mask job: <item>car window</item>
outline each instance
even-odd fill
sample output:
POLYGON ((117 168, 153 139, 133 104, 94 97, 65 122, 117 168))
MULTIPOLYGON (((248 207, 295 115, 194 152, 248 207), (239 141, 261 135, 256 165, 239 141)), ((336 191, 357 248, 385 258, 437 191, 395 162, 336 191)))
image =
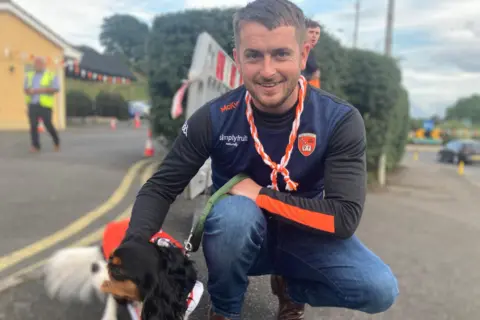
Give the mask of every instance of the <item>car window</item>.
POLYGON ((446 144, 446 148, 454 150, 452 149, 454 149, 455 141, 451 141, 446 144))
POLYGON ((459 151, 461 147, 462 143, 459 141, 451 141, 447 147, 451 150, 455 151, 459 151))

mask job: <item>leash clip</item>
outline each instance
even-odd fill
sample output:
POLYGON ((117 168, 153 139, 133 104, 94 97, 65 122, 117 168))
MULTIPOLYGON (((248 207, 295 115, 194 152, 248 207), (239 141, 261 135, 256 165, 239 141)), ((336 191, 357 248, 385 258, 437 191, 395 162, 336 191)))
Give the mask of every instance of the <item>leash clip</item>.
POLYGON ((193 233, 191 232, 188 238, 184 243, 184 247, 187 255, 192 251, 193 247, 192 243, 191 242, 192 236, 193 238, 193 233))

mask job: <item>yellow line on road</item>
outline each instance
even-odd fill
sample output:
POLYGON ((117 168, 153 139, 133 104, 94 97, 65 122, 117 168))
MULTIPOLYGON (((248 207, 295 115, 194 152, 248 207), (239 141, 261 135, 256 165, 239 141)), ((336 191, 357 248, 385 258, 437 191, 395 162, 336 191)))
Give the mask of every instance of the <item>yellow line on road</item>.
MULTIPOLYGON (((44 259, 15 272, 16 273, 11 274, 6 280, 0 282, 0 292, 8 287, 17 283, 21 281, 20 277, 33 271, 40 267, 46 263, 47 259, 44 259), (6 287, 2 289, 2 283, 4 283, 3 287, 6 287)), ((69 247, 83 246, 87 246, 92 244, 101 240, 102 236, 103 236, 104 226, 92 232, 70 245, 69 247)), ((147 166, 141 177, 141 185, 143 185, 153 174, 158 166, 159 162, 156 161, 147 166)), ((113 220, 118 221, 124 219, 130 216, 133 204, 125 210, 120 214, 113 220)))
POLYGON ((54 233, 38 241, 33 244, 20 249, 0 258, 0 272, 7 268, 28 258, 76 234, 87 227, 87 226, 100 217, 104 215, 117 205, 126 195, 130 187, 143 165, 149 161, 149 159, 143 159, 134 164, 128 171, 119 186, 106 202, 81 217, 73 222, 65 228, 54 233))

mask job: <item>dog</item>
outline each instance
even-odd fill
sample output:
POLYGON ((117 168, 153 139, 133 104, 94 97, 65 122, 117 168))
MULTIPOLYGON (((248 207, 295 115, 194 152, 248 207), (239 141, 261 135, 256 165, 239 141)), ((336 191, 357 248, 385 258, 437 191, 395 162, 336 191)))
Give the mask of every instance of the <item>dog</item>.
POLYGON ((193 263, 188 257, 182 245, 162 229, 148 241, 131 240, 119 247, 128 227, 129 219, 107 223, 103 233, 102 245, 98 246, 63 248, 57 251, 48 259, 44 267, 44 282, 46 291, 50 298, 55 298, 63 302, 78 301, 89 303, 95 297, 106 303, 101 320, 117 320, 117 309, 119 305, 126 305, 132 319, 151 320, 188 320, 189 315, 194 311, 200 300, 204 290, 203 284, 197 280, 197 273, 193 263))

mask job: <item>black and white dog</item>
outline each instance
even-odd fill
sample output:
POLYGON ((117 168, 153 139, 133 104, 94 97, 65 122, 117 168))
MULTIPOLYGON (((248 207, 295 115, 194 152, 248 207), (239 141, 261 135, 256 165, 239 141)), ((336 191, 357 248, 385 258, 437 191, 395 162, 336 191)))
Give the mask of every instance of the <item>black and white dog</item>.
POLYGON ((75 301, 90 302, 95 296, 105 303, 105 309, 101 320, 117 320, 117 308, 119 304, 126 304, 132 319, 153 320, 171 319, 176 320, 186 320, 199 303, 204 290, 203 284, 197 280, 197 274, 192 261, 186 256, 183 248, 178 242, 165 232, 161 231, 154 236, 150 242, 130 241, 118 248, 124 236, 128 224, 128 220, 109 223, 105 228, 101 246, 77 247, 60 249, 51 256, 47 262, 44 269, 46 291, 51 298, 56 298, 64 302, 75 301))

